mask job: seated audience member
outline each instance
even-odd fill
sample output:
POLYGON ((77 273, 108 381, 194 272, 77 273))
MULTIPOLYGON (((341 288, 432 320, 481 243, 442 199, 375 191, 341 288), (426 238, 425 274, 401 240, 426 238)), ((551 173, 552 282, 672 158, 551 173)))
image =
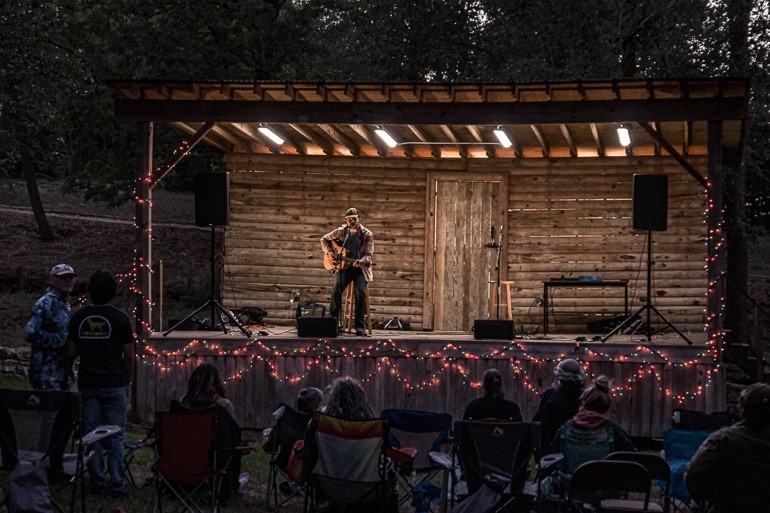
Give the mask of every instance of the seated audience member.
MULTIPOLYGON (((300 389, 296 399, 296 410, 307 417, 309 423, 313 413, 319 409, 323 400, 323 393, 320 389, 313 387, 300 389)), ((277 438, 274 428, 266 428, 262 434, 262 444, 264 451, 271 452, 276 448, 277 438)), ((272 414, 276 421, 283 415, 283 405, 272 414)))
MULTIPOLYGON (((218 442, 221 446, 234 447, 239 446, 241 439, 240 427, 234 417, 234 409, 232 403, 226 398, 223 383, 215 366, 211 364, 201 364, 193 372, 189 378, 187 392, 179 402, 185 408, 191 410, 205 410, 220 407, 226 414, 220 418, 220 431, 218 435, 218 442)), ((248 481, 249 473, 240 473, 241 465, 241 452, 236 450, 231 450, 218 456, 219 461, 231 460, 228 470, 228 479, 223 479, 221 497, 224 502, 236 491, 248 481)))
POLYGON ((537 411, 532 420, 541 422, 540 430, 541 434, 541 448, 546 449, 562 425, 579 412, 580 398, 584 390, 583 381, 586 375, 580 364, 575 359, 564 359, 554 369, 555 380, 554 387, 544 391, 537 411))
POLYGON ((630 437, 620 426, 609 419, 608 414, 612 403, 609 379, 605 376, 599 376, 594 384, 581 393, 579 412, 560 427, 546 453, 561 453, 565 456, 564 471, 544 479, 541 486, 547 495, 565 490, 572 472, 583 463, 593 460, 601 460, 614 451, 635 451, 630 437))
POLYGON ((364 420, 371 419, 376 417, 372 408, 360 383, 352 377, 337 378, 333 383, 331 391, 323 410, 327 414, 339 418, 347 420, 364 420))
POLYGON ((770 384, 756 383, 747 387, 740 395, 738 406, 741 420, 735 424, 712 433, 702 444, 688 465, 685 475, 687 488, 695 499, 708 501, 709 507, 705 510, 711 513, 744 513, 766 511, 770 510, 770 384))
POLYGON ((492 368, 486 370, 483 376, 483 383, 484 395, 480 398, 474 399, 467 404, 463 415, 463 420, 472 420, 495 419, 517 422, 523 421, 519 406, 515 402, 504 399, 504 388, 502 374, 496 369, 492 368))

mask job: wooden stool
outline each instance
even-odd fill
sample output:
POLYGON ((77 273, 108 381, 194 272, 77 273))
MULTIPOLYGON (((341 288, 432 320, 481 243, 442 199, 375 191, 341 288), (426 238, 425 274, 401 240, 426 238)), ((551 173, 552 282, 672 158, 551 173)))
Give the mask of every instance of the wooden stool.
MULTIPOLYGON (((355 331, 355 282, 350 282, 345 291, 345 300, 343 308, 342 323, 342 327, 343 331, 350 333, 355 331)), ((372 336, 372 326, 368 296, 368 283, 365 289, 365 324, 369 335, 372 336)))
MULTIPOLYGON (((505 294, 502 298, 506 300, 507 314, 507 319, 512 320, 511 287, 513 281, 500 281, 500 285, 505 294)), ((495 307, 494 318, 496 318, 498 309, 499 308, 497 296, 497 281, 488 281, 492 286, 492 303, 495 307)))

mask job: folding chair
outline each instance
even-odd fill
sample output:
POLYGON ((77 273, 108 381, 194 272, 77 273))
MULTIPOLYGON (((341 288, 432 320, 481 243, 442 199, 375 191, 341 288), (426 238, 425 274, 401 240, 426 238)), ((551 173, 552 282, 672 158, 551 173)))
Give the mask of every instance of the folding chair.
POLYGON ((154 429, 156 458, 153 467, 153 477, 155 493, 155 511, 162 511, 164 497, 176 498, 185 511, 200 512, 207 510, 217 513, 220 509, 223 483, 227 478, 232 454, 229 450, 218 443, 220 416, 213 410, 201 412, 188 411, 170 412, 156 412, 154 429))
POLYGON ((668 513, 670 506, 670 500, 669 496, 670 492, 671 476, 670 468, 664 459, 655 454, 638 452, 620 451, 611 453, 604 460, 623 461, 633 461, 644 466, 651 478, 659 483, 661 491, 662 505, 654 502, 649 503, 648 510, 651 512, 661 512, 668 513))
POLYGON ((271 435, 272 443, 264 448, 270 455, 268 479, 266 495, 266 509, 271 512, 296 497, 303 497, 306 489, 305 483, 295 483, 289 480, 287 473, 287 468, 293 445, 296 441, 304 439, 308 423, 312 419, 312 415, 302 413, 281 402, 278 416, 271 435), (284 480, 279 483, 280 478, 284 480), (283 481, 287 485, 282 485, 283 481))
POLYGON ((485 421, 456 421, 454 425, 454 450, 462 469, 463 476, 467 484, 468 495, 472 496, 486 486, 499 491, 499 500, 495 505, 492 511, 504 511, 515 510, 528 505, 532 498, 523 493, 525 482, 527 478, 529 461, 539 443, 539 433, 536 424, 523 422, 485 421))
POLYGON ((437 413, 417 410, 395 409, 382 410, 381 417, 388 422, 388 446, 386 454, 397 466, 396 478, 400 489, 398 500, 399 506, 411 499, 418 511, 434 511, 431 507, 433 492, 441 499, 442 511, 447 497, 448 475, 449 470, 436 461, 430 453, 445 452, 450 459, 451 447, 452 416, 445 413, 437 413), (441 475, 440 487, 431 481, 441 475))
POLYGON ((629 511, 648 512, 651 483, 651 479, 645 467, 636 462, 626 461, 600 460, 583 463, 575 470, 570 479, 567 497, 568 504, 574 513, 602 512, 604 513, 629 511), (625 499, 607 498, 609 493, 609 497, 618 494, 637 493, 643 495, 643 501, 629 501, 625 499))
POLYGON ((689 462, 699 447, 712 432, 707 430, 667 429, 663 433, 664 458, 670 468, 671 475, 670 484, 670 501, 675 510, 683 506, 690 507, 692 500, 684 480, 684 475, 689 462))
MULTIPOLYGON (((78 492, 81 498, 81 511, 86 512, 84 472, 89 455, 88 446, 119 431, 118 426, 102 426, 85 435, 81 434, 82 422, 82 413, 80 397, 76 392, 15 390, 0 389, 0 452, 3 470, 16 470, 19 465, 44 466, 48 475, 54 479, 68 481, 72 488, 70 497, 69 512, 75 511, 78 492)), ((41 499, 60 512, 65 510, 50 497, 50 489, 41 499)), ((6 505, 15 499, 9 494, 3 499, 6 505)), ((33 493, 28 489, 27 494, 33 493)))
POLYGON ((310 474, 309 486, 305 499, 305 513, 331 511, 335 513, 358 511, 389 513, 398 510, 391 493, 392 480, 384 457, 386 422, 382 419, 360 420, 343 420, 316 411, 314 415, 315 432, 314 436, 317 460, 310 474))

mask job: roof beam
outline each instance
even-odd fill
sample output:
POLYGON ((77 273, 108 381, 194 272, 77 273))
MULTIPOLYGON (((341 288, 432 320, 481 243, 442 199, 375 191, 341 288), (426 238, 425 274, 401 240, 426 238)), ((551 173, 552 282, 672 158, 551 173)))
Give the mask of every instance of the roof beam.
POLYGON ((379 140, 377 136, 369 131, 365 125, 354 124, 350 127, 366 142, 375 148, 379 156, 384 157, 388 155, 388 149, 386 145, 379 140))
POLYGON ((148 188, 152 188, 165 176, 183 160, 188 156, 190 152, 208 133, 212 129, 214 125, 213 123, 204 123, 193 135, 193 137, 188 141, 184 142, 183 151, 178 154, 174 160, 170 162, 167 166, 157 169, 152 172, 151 181, 148 188))
POLYGON ((419 127, 412 125, 408 125, 409 130, 422 142, 428 144, 430 148, 431 153, 434 158, 440 159, 442 155, 440 145, 435 143, 431 142, 427 136, 419 127))
POLYGON ((605 156, 605 147, 597 126, 596 123, 590 123, 589 126, 596 145, 597 151, 598 156, 603 157, 605 156))
POLYGON ((459 153, 462 158, 467 158, 468 153, 466 147, 460 143, 456 133, 447 125, 439 125, 442 131, 450 140, 454 144, 458 145, 458 149, 459 153))
POLYGON ((548 143, 545 138, 541 130, 535 125, 531 125, 531 129, 538 140, 542 149, 542 153, 543 157, 550 158, 550 149, 548 143))
POLYGON ((289 124, 290 127, 304 137, 314 144, 321 148, 324 153, 329 156, 334 155, 334 147, 326 141, 317 137, 309 131, 306 130, 302 127, 296 124, 289 124))
POLYGON ((484 146, 485 151, 488 158, 496 158, 496 145, 492 144, 487 144, 484 140, 478 127, 474 125, 466 125, 467 130, 470 132, 475 141, 484 146))
POLYGON ((565 124, 561 124, 560 127, 562 133, 570 149, 570 157, 577 157, 577 148, 573 137, 567 125, 565 124))
POLYGON ((318 125, 324 132, 328 134, 331 138, 347 148, 353 156, 361 156, 361 151, 360 146, 354 141, 346 135, 333 126, 331 125, 322 123, 318 125))
POLYGON ((708 188, 707 179, 701 175, 699 171, 693 166, 657 131, 652 128, 648 123, 639 123, 642 128, 655 140, 689 173, 705 188, 708 188))
POLYGON ((461 102, 317 102, 247 101, 165 100, 121 99, 116 101, 115 114, 117 119, 138 122, 152 121, 159 122, 187 121, 192 122, 243 122, 351 124, 405 124, 462 125, 466 124, 507 125, 619 122, 652 122, 710 120, 742 120, 746 114, 746 103, 743 97, 730 98, 709 98, 581 101, 465 103, 461 102))

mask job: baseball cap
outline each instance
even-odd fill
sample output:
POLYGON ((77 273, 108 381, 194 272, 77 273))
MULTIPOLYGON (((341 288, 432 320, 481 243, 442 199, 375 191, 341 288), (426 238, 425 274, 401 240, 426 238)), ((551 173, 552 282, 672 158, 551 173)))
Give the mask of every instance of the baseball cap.
POLYGON ((349 208, 346 212, 344 217, 358 217, 359 215, 359 213, 357 209, 355 208, 349 208))
POLYGON ((58 264, 53 267, 50 272, 50 276, 59 276, 72 275, 77 276, 74 270, 70 265, 64 264, 58 264))

